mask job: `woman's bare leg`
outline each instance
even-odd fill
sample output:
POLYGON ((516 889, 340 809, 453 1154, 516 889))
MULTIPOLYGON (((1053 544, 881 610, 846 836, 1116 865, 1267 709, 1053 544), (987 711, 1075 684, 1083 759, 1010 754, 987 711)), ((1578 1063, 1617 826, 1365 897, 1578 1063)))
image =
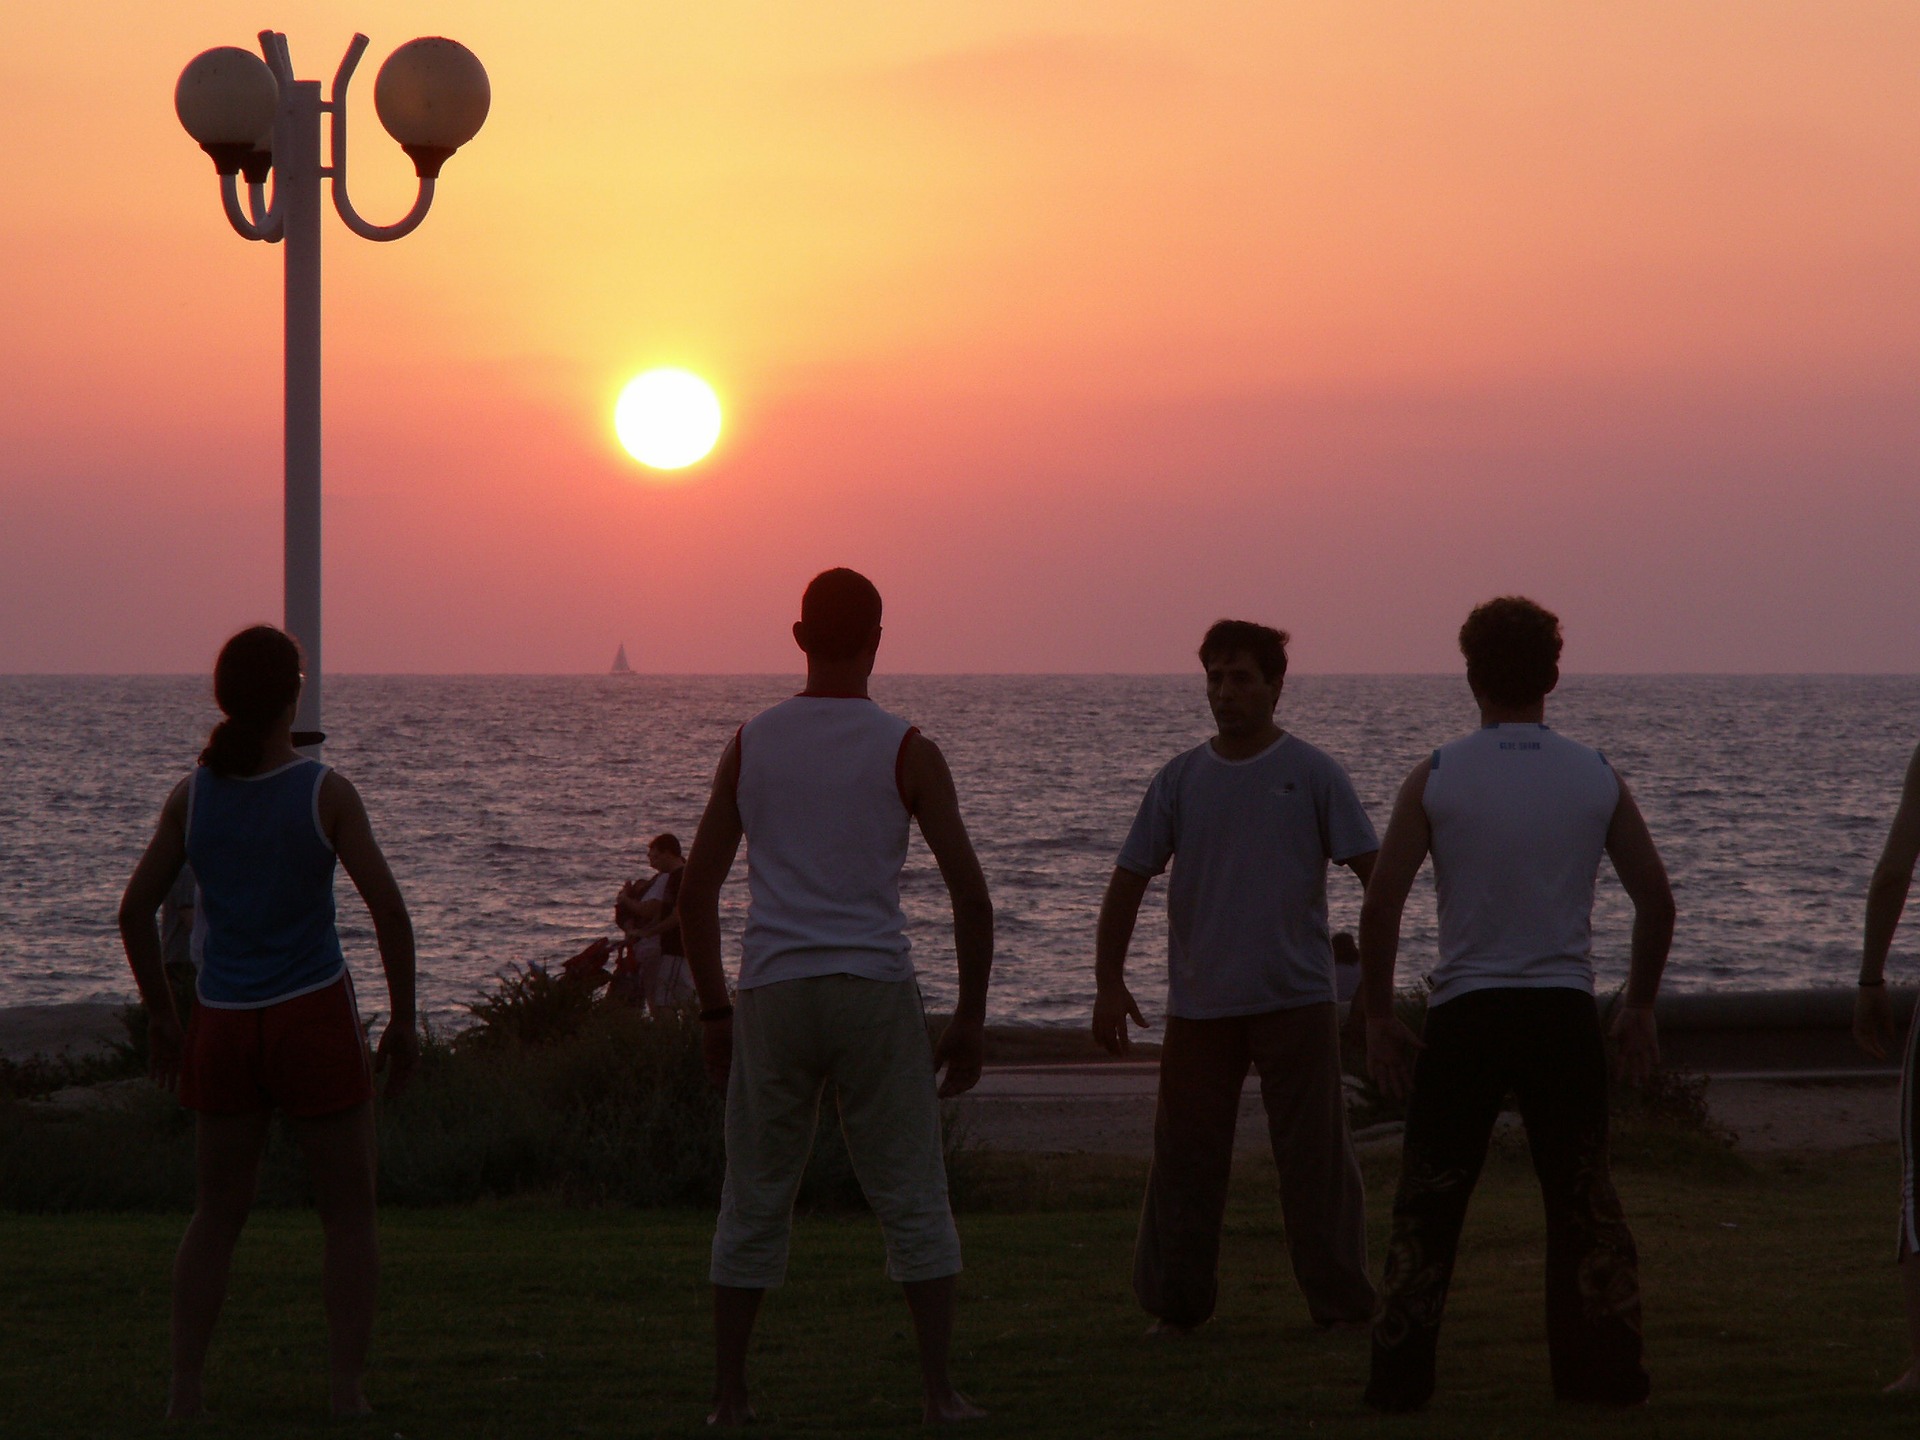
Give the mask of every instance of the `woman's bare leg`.
POLYGON ((171 1323, 171 1379, 167 1416, 178 1420, 200 1414, 204 1404, 204 1369, 211 1336, 225 1297, 232 1255, 254 1198, 259 1160, 267 1138, 270 1115, 264 1111, 234 1116, 199 1114, 196 1135, 196 1207, 173 1264, 171 1323))
POLYGON ((365 1414, 371 1411, 363 1388, 374 1318, 378 1270, 375 1197, 377 1158, 372 1102, 364 1102, 348 1111, 317 1118, 293 1119, 288 1122, 304 1154, 324 1236, 323 1292, 328 1324, 331 1407, 336 1416, 365 1414))

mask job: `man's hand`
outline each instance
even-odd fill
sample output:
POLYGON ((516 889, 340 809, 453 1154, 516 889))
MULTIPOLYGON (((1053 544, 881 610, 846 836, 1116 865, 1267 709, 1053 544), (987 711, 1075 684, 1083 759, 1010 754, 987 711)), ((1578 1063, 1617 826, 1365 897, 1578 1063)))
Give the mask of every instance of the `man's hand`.
POLYGON ((1402 1102, 1411 1094, 1415 1058, 1425 1043, 1397 1016, 1390 1013, 1383 1017, 1367 1016, 1366 1027, 1367 1067, 1372 1080, 1391 1101, 1402 1102))
POLYGON ((375 1053, 375 1070, 386 1075, 385 1099, 395 1100, 407 1087, 419 1056, 419 1040, 416 1026, 410 1019, 404 1026, 396 1020, 385 1026, 375 1053))
POLYGON ((935 1071, 946 1070, 938 1089, 939 1099, 952 1098, 972 1089, 980 1080, 984 1053, 984 1020, 956 1016, 945 1030, 934 1052, 933 1064, 935 1071))
POLYGON ((1621 1074, 1630 1085, 1645 1084, 1659 1067, 1660 1061, 1656 1024, 1652 1005, 1622 1004, 1612 1027, 1613 1037, 1618 1046, 1618 1062, 1621 1074))
POLYGON ((1852 1025, 1853 1038, 1860 1049, 1877 1060, 1886 1060, 1896 1041, 1896 1029, 1892 1007, 1886 985, 1858 986, 1852 1025))
POLYGON ((702 1021, 702 1041, 704 1065, 707 1077, 713 1088, 724 1093, 727 1088, 733 1053, 733 1018, 730 1013, 719 1018, 702 1021))
POLYGON ((1130 1037, 1127 1024, 1129 1018, 1138 1028, 1150 1028, 1128 988, 1122 983, 1098 987, 1093 1013, 1092 1026, 1093 1039, 1104 1049, 1115 1056, 1126 1056, 1130 1050, 1130 1037))
POLYGON ((148 1029, 149 1073, 155 1084, 172 1091, 177 1085, 184 1046, 184 1036, 178 1017, 169 1009, 163 1012, 150 1009, 148 1029))

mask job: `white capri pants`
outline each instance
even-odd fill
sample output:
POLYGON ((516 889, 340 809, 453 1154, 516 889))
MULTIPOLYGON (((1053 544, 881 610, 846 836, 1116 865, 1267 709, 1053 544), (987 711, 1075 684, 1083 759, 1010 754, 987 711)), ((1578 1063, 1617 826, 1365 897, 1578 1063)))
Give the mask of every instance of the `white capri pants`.
POLYGON ((713 1284, 756 1289, 777 1287, 785 1279, 793 1202, 812 1148, 823 1093, 833 1084, 852 1167, 885 1235, 888 1278, 909 1283, 953 1275, 961 1269, 960 1245, 950 1209, 931 1052, 917 984, 835 974, 742 989, 735 999, 734 1046, 725 1114, 726 1173, 710 1263, 713 1284))

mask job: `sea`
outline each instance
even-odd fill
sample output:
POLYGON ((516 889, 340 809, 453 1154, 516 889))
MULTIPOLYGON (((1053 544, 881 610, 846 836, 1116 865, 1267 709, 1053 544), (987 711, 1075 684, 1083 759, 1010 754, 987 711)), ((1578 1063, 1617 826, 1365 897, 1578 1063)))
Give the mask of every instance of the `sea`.
MULTIPOLYGON (((645 840, 664 830, 691 841, 721 751, 741 721, 798 689, 798 676, 335 676, 326 679, 326 758, 359 787, 417 928, 422 1010, 448 1026, 511 968, 556 964, 611 928, 616 890, 644 869, 645 840)), ((1850 983, 1857 957, 1865 891, 1920 729, 1920 676, 1567 676, 1549 704, 1551 726, 1604 752, 1635 791, 1672 878, 1680 915, 1666 985, 1677 992, 1739 991, 1850 983)), ((1212 733, 1200 675, 875 676, 874 698, 932 736, 947 754, 995 902, 997 950, 989 1014, 994 1021, 1083 1025, 1092 1005, 1095 918, 1103 888, 1146 786, 1160 765, 1212 733)), ((115 928, 116 904, 170 789, 190 768, 216 715, 205 677, 0 677, 0 1005, 130 998, 133 990, 115 928)), ((1381 831, 1400 782, 1419 759, 1477 722, 1460 676, 1296 675, 1286 681, 1280 723, 1342 762, 1381 831)), ((951 1004, 956 976, 945 890, 917 834, 901 884, 917 969, 930 1008, 951 1004)), ((1136 934, 1128 977, 1151 1019, 1163 1012, 1166 965, 1164 883, 1153 884, 1136 934)), ((1595 912, 1595 962, 1603 985, 1624 979, 1632 909, 1603 861, 1595 912)), ((378 959, 365 909, 343 875, 338 884, 342 935, 367 1010, 384 1008, 378 959)), ((1403 928, 1400 977, 1411 982, 1437 961, 1431 868, 1416 885, 1403 928)), ((744 852, 723 892, 728 963, 736 963, 745 907, 744 852)), ((1328 887, 1335 928, 1357 923, 1359 884, 1337 869, 1328 887)))

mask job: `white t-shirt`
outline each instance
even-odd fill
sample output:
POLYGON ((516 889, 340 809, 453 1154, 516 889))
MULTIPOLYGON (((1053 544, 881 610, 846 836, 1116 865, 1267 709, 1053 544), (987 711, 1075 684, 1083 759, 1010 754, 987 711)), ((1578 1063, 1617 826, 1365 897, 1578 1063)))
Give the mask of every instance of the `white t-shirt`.
POLYGON ((1597 871, 1621 787, 1603 754, 1553 733, 1544 724, 1501 724, 1485 727, 1436 751, 1424 792, 1438 898, 1440 964, 1433 975, 1429 1006, 1487 988, 1577 988, 1592 994, 1591 915, 1597 871))
POLYGON ((1344 769, 1324 752, 1290 734, 1243 762, 1221 759, 1208 742, 1174 758, 1152 780, 1117 864, 1149 878, 1173 863, 1169 892, 1169 1012, 1183 1018, 1211 1020, 1334 1001, 1335 983, 1326 904, 1326 866, 1377 850, 1379 841, 1344 769))

